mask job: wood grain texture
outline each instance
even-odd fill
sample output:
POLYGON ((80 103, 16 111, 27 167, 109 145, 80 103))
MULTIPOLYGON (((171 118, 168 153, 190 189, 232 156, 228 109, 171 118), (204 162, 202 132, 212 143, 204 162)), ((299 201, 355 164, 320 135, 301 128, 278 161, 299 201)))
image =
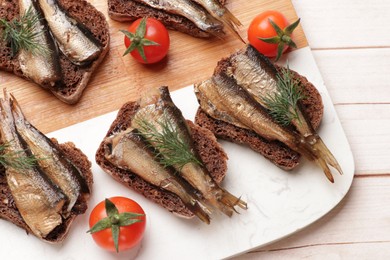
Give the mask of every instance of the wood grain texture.
POLYGON ((298 246, 293 248, 284 248, 261 252, 254 251, 241 257, 240 260, 252 260, 265 259, 269 260, 300 259, 373 259, 388 259, 389 255, 388 250, 390 242, 384 241, 376 241, 378 242, 346 243, 332 243, 326 244, 322 243, 317 245, 314 244, 302 246, 298 246))
MULTIPOLYGON (((92 78, 79 103, 72 106, 64 104, 49 93, 32 83, 18 78, 11 74, 0 71, 0 87, 5 87, 17 97, 27 117, 33 124, 46 133, 119 109, 125 102, 138 99, 143 90, 153 87, 158 87, 162 85, 167 85, 173 90, 187 86, 210 76, 219 59, 242 47, 243 43, 229 34, 223 39, 197 39, 181 33, 170 31, 171 41, 171 47, 167 59, 156 65, 148 66, 142 65, 132 60, 130 56, 123 57, 122 55, 125 50, 123 43, 123 35, 118 29, 126 29, 130 23, 120 23, 107 18, 107 0, 90 0, 93 5, 106 16, 110 27, 111 43, 110 50, 106 58, 92 78)), ((228 1, 228 8, 243 22, 242 35, 246 36, 246 29, 253 18, 259 13, 268 9, 274 9, 282 11, 290 21, 295 21, 297 17, 290 0, 260 0, 252 1, 239 0, 235 1, 228 1)), ((302 28, 298 27, 295 34, 298 47, 303 47, 307 44, 302 28)))
POLYGON ((339 116, 349 142, 354 156, 356 170, 355 171, 355 176, 368 175, 376 175, 380 174, 389 175, 390 171, 390 162, 389 158, 390 152, 390 104, 352 104, 348 105, 336 105, 336 109, 339 116))
POLYGON ((390 167, 389 162, 390 138, 390 124, 389 117, 390 105, 389 78, 390 64, 389 60, 390 36, 386 33, 390 17, 388 13, 390 2, 385 0, 364 1, 358 0, 330 1, 310 0, 292 0, 299 17, 301 17, 306 36, 331 97, 336 105, 336 109, 354 154, 356 170, 355 178, 350 191, 342 202, 326 216, 307 228, 287 238, 262 248, 233 259, 241 260, 256 259, 390 259, 390 239, 389 232, 390 209, 387 202, 390 198, 390 167))
POLYGON ((380 174, 386 174, 390 173, 390 162, 389 158, 390 144, 390 116, 388 111, 390 111, 390 91, 388 91, 390 84, 390 75, 388 72, 390 68, 390 48, 369 48, 365 49, 351 49, 321 50, 313 51, 313 53, 335 107, 347 136, 354 155, 356 170, 355 175, 380 174))
POLYGON ((386 104, 390 103, 390 75, 389 71, 390 67, 390 47, 388 48, 375 48, 353 49, 321 50, 317 50, 313 51, 314 57, 334 104, 338 105, 345 104, 386 104))
POLYGON ((389 46, 390 38, 387 27, 390 22, 390 17, 389 13, 390 7, 390 1, 386 0, 373 0, 369 1, 365 0, 329 0, 325 1, 319 0, 292 0, 298 14, 302 19, 302 25, 306 34, 310 35, 309 44, 313 49, 328 49, 382 47, 389 46))
MULTIPOLYGON (((351 146, 356 165, 356 177, 346 198, 326 216, 307 228, 287 238, 234 259, 244 260, 255 259, 390 259, 390 207, 390 164, 389 160, 390 136, 390 72, 390 36, 388 32, 390 1, 384 0, 340 0, 292 0, 314 55, 351 146)), ((176 32, 171 32, 172 46, 168 59, 160 65, 145 67, 134 62, 128 57, 121 57, 124 50, 121 35, 117 30, 128 25, 115 22, 107 18, 111 26, 111 51, 85 93, 79 104, 73 107, 63 104, 48 93, 32 84, 0 71, 0 86, 12 90, 22 105, 29 119, 43 131, 47 132, 67 126, 119 108, 124 101, 136 99, 139 92, 149 86, 157 86, 166 84, 176 89, 190 84, 209 75, 215 65, 216 60, 241 46, 240 42, 230 37, 227 41, 195 39, 176 32)), ((279 9, 286 12, 291 20, 295 19, 296 15, 289 1, 262 1, 228 0, 230 10, 241 19, 245 28, 256 14, 267 8, 279 9)), ((105 1, 90 1, 107 16, 105 1)), ((298 38, 299 46, 307 46, 305 36, 299 27, 298 38)))

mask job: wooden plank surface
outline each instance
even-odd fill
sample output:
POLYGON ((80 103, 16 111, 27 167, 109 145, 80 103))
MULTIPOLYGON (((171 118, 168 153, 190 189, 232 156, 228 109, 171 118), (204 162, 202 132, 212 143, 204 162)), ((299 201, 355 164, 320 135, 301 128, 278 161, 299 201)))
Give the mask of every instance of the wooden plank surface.
POLYGON ((334 243, 326 244, 322 243, 317 245, 313 244, 304 246, 299 246, 292 248, 286 248, 278 249, 262 252, 252 252, 245 255, 240 258, 242 260, 255 260, 262 259, 273 260, 296 259, 333 259, 388 259, 389 255, 388 250, 390 242, 382 241, 376 242, 364 243, 334 243))
MULTIPOLYGON (((390 165, 389 161, 390 135, 390 119, 389 115, 390 103, 389 81, 390 61, 390 36, 388 32, 390 2, 386 0, 365 1, 361 0, 327 0, 292 0, 317 63, 351 145, 356 165, 356 176, 350 192, 340 205, 323 218, 307 228, 283 240, 236 258, 241 260, 258 259, 390 259, 390 246, 389 228, 390 210, 388 206, 390 185, 390 165)), ((129 24, 119 24, 107 19, 111 25, 112 49, 101 68, 102 71, 109 71, 105 77, 102 72, 95 76, 80 103, 75 106, 64 105, 49 94, 33 85, 8 74, 0 71, 0 85, 13 90, 23 106, 28 106, 28 117, 39 127, 48 132, 95 116, 119 108, 122 102, 136 98, 136 92, 145 88, 149 84, 167 84, 174 88, 179 88, 192 83, 196 79, 201 79, 207 77, 219 57, 241 46, 240 42, 231 38, 225 42, 218 40, 199 40, 175 32, 171 33, 172 45, 176 47, 171 51, 165 64, 151 67, 140 66, 129 59, 120 57, 123 51, 122 38, 117 28, 124 28, 129 24)), ((296 17, 289 1, 251 1, 237 0, 230 2, 229 7, 243 22, 246 27, 255 14, 271 6, 277 9, 282 8, 288 15, 290 19, 296 17)), ((103 1, 91 1, 106 15, 106 7, 103 1)), ((306 46, 304 35, 300 31, 298 40, 301 46, 306 46)))
POLYGON ((390 35, 387 28, 390 23, 390 17, 389 13, 390 7, 390 1, 386 0, 373 0, 369 1, 363 0, 329 0, 325 1, 321 0, 292 0, 292 1, 297 12, 302 19, 302 25, 306 35, 310 35, 309 42, 311 48, 316 49, 365 48, 383 48, 389 46, 390 39, 390 35))
POLYGON ((388 103, 390 99, 389 82, 390 84, 390 75, 389 71, 390 65, 390 48, 378 48, 354 49, 320 50, 313 50, 315 59, 332 99, 333 103, 337 105, 346 104, 369 104, 367 103, 383 104, 388 103))
POLYGON ((390 104, 352 104, 350 105, 344 105, 336 106, 336 109, 340 117, 354 156, 356 170, 355 171, 355 176, 377 175, 381 174, 388 175, 390 172, 390 162, 389 158, 390 152, 390 104))
POLYGON ((326 216, 307 228, 287 238, 263 248, 258 249, 233 259, 241 260, 258 259, 390 259, 390 242, 389 229, 390 209, 388 205, 390 185, 390 166, 389 162, 390 138, 390 123, 389 119, 390 103, 389 81, 390 61, 390 34, 384 33, 388 31, 390 2, 386 0, 363 1, 359 0, 329 1, 313 0, 292 0, 305 32, 306 37, 330 94, 335 104, 336 109, 350 143, 356 166, 355 178, 350 191, 342 202, 326 216))
MULTIPOLYGON (((197 39, 181 33, 170 31, 171 41, 171 46, 168 58, 161 63, 151 66, 142 65, 132 60, 131 56, 121 57, 125 49, 123 43, 123 35, 118 29, 125 29, 130 24, 116 22, 108 18, 106 0, 91 0, 90 2, 99 10, 106 15, 110 28, 111 41, 110 52, 93 77, 83 96, 78 104, 73 106, 64 104, 47 92, 32 83, 17 78, 10 73, 0 72, 0 86, 12 91, 22 106, 28 119, 45 133, 86 120, 105 113, 119 109, 122 104, 128 101, 137 99, 145 88, 167 85, 173 90, 187 86, 210 76, 219 59, 242 47, 243 43, 229 34, 225 39, 197 39)), ((259 13, 268 9, 276 9, 284 13, 291 22, 297 19, 295 11, 290 0, 258 0, 254 1, 238 0, 229 2, 228 7, 243 22, 242 35, 246 36, 246 29, 252 19, 259 13)), ((307 46, 306 39, 300 26, 295 34, 298 47, 307 46)))

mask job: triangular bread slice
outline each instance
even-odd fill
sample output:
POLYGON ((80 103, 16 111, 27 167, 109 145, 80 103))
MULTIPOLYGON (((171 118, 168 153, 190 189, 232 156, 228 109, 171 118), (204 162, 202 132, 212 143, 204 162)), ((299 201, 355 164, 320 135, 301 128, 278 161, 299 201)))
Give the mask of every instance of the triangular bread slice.
MULTIPOLYGON (((291 170, 299 164, 300 154, 292 150, 284 144, 278 141, 269 141, 250 130, 241 128, 220 120, 214 119, 199 108, 195 117, 195 123, 203 127, 208 129, 218 138, 230 141, 239 144, 243 144, 248 146, 253 150, 259 153, 279 167, 286 170, 291 170)), ((302 107, 314 129, 318 128, 321 122, 323 114, 323 106, 322 99, 320 94, 313 84, 308 81, 307 78, 290 69, 294 79, 298 81, 303 93, 305 99, 301 100, 302 107)), ((216 74, 223 73, 230 67, 230 59, 237 53, 233 53, 232 55, 219 61, 215 71, 216 74)), ((275 64, 270 66, 275 66, 278 71, 285 69, 275 64)), ((242 50, 237 51, 242 53, 242 50)))
MULTIPOLYGON (((7 220, 24 229, 27 233, 31 233, 30 229, 24 221, 16 206, 6 180, 4 167, 0 167, 0 218, 7 220)), ((72 143, 70 142, 59 144, 56 139, 52 138, 53 143, 60 151, 64 153, 67 157, 80 171, 83 175, 90 190, 92 190, 93 178, 91 170, 91 163, 85 154, 72 143)), ((71 213, 67 218, 63 220, 63 223, 54 229, 44 240, 50 243, 60 243, 65 239, 72 223, 78 214, 72 210, 71 213)))
MULTIPOLYGON (((179 216, 189 218, 195 216, 184 204, 178 196, 170 192, 148 183, 130 171, 117 168, 106 159, 104 155, 104 142, 102 142, 96 153, 96 162, 103 170, 120 183, 143 195, 148 199, 162 206, 171 212, 179 216)), ((189 127, 193 138, 195 147, 207 169, 214 180, 219 184, 224 178, 227 171, 227 156, 213 134, 208 130, 195 125, 190 121, 186 121, 189 127)), ((128 102, 122 106, 118 113, 116 118, 110 127, 105 137, 107 137, 118 131, 127 129, 130 125, 131 121, 139 106, 137 102, 128 102)))
MULTIPOLYGON (((84 0, 58 0, 57 3, 69 16, 84 26, 91 32, 93 36, 102 45, 102 50, 98 58, 85 66, 78 66, 72 63, 60 52, 60 64, 62 75, 62 81, 57 84, 52 88, 48 89, 59 99, 64 102, 70 104, 74 104, 78 102, 91 77, 101 63, 108 52, 110 39, 109 28, 104 15, 88 2, 84 0)), ((16 58, 12 57, 10 48, 4 42, 0 41, 0 70, 8 71, 20 77, 28 79, 23 74, 20 68, 20 65, 16 58)), ((0 7, 0 18, 5 19, 9 21, 19 16, 19 6, 17 0, 3 1, 0 7)))

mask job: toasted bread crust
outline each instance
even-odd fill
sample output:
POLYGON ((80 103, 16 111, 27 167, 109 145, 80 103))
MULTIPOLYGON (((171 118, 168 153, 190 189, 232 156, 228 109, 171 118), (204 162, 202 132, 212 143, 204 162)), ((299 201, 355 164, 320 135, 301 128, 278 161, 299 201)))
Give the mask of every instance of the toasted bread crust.
MULTIPOLYGON (((27 233, 31 233, 30 229, 24 221, 19 212, 15 204, 14 200, 7 184, 4 167, 0 167, 0 218, 7 220, 20 227, 26 230, 27 233)), ((84 177, 90 190, 92 190, 93 178, 91 170, 91 163, 85 154, 72 143, 70 142, 59 144, 56 139, 52 138, 54 145, 67 156, 68 159, 80 170, 84 177)), ((76 212, 72 211, 69 217, 63 220, 64 222, 51 232, 44 240, 50 243, 58 243, 64 240, 70 228, 71 224, 78 214, 76 212)))
MULTIPOLYGON (((150 200, 162 206, 173 213, 183 217, 192 217, 193 213, 186 208, 184 204, 178 196, 170 192, 166 191, 147 182, 130 171, 117 168, 105 159, 104 152, 103 141, 96 152, 96 162, 104 171, 110 175, 117 181, 141 194, 150 200)), ((221 146, 217 143, 215 138, 211 132, 206 129, 203 129, 190 122, 187 122, 190 128, 191 133, 194 139, 194 144, 199 153, 202 160, 209 171, 211 176, 218 182, 222 181, 227 171, 227 165, 226 161, 227 157, 221 146)), ((116 118, 109 128, 106 137, 114 133, 126 129, 130 124, 133 116, 139 107, 136 102, 130 102, 123 105, 119 111, 116 118)))
MULTIPOLYGON (((68 15, 85 26, 100 43, 102 47, 102 51, 98 59, 84 66, 77 66, 72 63, 61 53, 59 55, 61 70, 63 77, 62 81, 52 88, 48 89, 59 99, 64 102, 69 104, 73 104, 78 102, 93 73, 103 60, 109 49, 110 38, 108 25, 103 14, 100 12, 88 2, 84 0, 57 0, 60 7, 68 13, 68 15)), ((11 49, 4 42, 0 42, 0 69, 11 72, 20 77, 27 79, 23 74, 18 63, 17 59, 13 58, 11 54, 11 49)), ((19 6, 17 0, 4 1, 0 7, 0 18, 11 20, 19 16, 19 6)))
MULTIPOLYGON (((182 16, 168 13, 163 11, 154 9, 148 6, 135 1, 129 0, 108 0, 108 13, 111 19, 118 21, 133 21, 139 18, 145 17, 149 17, 154 18, 160 21, 168 28, 176 30, 190 35, 196 37, 203 38, 207 38, 211 36, 210 34, 200 29, 192 22, 186 18, 182 16)), ((220 0, 220 4, 225 4, 225 0, 220 0)))
MULTIPOLYGON (((218 138, 230 141, 239 144, 248 145, 253 150, 259 153, 279 167, 285 170, 293 170, 299 163, 300 154, 292 150, 284 144, 278 141, 269 141, 263 138, 251 130, 243 129, 228 123, 213 118, 206 114, 203 110, 199 108, 195 117, 195 123, 210 130, 218 138)), ((294 78, 299 82, 305 97, 301 102, 303 111, 304 111, 315 130, 319 127, 323 114, 323 105, 321 96, 317 89, 303 76, 294 71, 290 70, 294 78)), ((221 66, 225 66, 227 59, 223 59, 218 64, 216 70, 217 72, 222 70, 221 66)), ((279 71, 284 68, 275 65, 279 71)))

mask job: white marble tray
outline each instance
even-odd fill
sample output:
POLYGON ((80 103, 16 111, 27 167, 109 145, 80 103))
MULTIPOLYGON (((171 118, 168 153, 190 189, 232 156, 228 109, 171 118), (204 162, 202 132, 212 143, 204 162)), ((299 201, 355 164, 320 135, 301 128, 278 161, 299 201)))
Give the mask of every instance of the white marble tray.
MULTIPOLYGON (((145 209, 147 216, 147 229, 143 243, 138 253, 138 259, 218 259, 230 257, 283 238, 306 227, 323 216, 338 204, 346 194, 352 182, 354 171, 354 163, 348 142, 309 48, 309 47, 292 52, 288 56, 290 68, 306 76, 319 90, 323 98, 325 108, 323 122, 318 132, 338 160, 344 172, 342 176, 335 173, 335 184, 328 182, 321 170, 309 161, 302 161, 301 166, 291 172, 282 171, 258 154, 247 148, 226 142, 221 142, 229 157, 227 177, 222 185, 233 194, 240 196, 248 202, 248 210, 229 218, 222 215, 214 215, 210 225, 205 225, 196 219, 186 220, 176 217, 169 212, 116 182, 99 168, 94 161, 95 152, 117 113, 110 113, 96 118, 49 134, 62 142, 71 141, 84 151, 93 163, 93 170, 95 182, 89 209, 86 214, 77 218, 73 225, 65 242, 61 245, 48 245, 6 221, 0 221, 0 244, 8 248, 0 251, 0 259, 128 259, 134 256, 131 251, 118 254, 106 252, 95 245, 90 235, 86 233, 88 229, 88 217, 92 207, 105 198, 119 195, 129 197, 139 202, 145 209)), ((188 119, 193 119, 197 105, 192 86, 172 93, 174 101, 188 119)))

